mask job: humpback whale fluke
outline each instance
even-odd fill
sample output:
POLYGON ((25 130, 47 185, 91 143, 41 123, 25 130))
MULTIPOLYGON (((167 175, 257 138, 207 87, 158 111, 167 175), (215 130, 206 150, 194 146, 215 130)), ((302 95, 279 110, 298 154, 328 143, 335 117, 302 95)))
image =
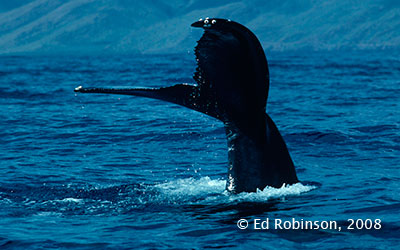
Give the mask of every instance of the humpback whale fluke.
POLYGON ((268 64, 262 46, 256 37, 249 29, 238 23, 229 20, 216 18, 205 18, 193 23, 191 27, 200 27, 204 29, 203 35, 197 43, 195 50, 197 67, 193 77, 197 85, 182 84, 161 88, 141 88, 123 89, 89 88, 77 87, 74 92, 89 93, 106 93, 139 96, 153 98, 178 104, 203 113, 220 120, 224 123, 228 144, 228 167, 227 190, 235 193, 244 192, 253 192, 258 189, 263 190, 266 186, 279 187, 285 184, 293 184, 298 182, 294 166, 285 143, 276 126, 266 112, 266 105, 269 87, 269 77, 268 64))

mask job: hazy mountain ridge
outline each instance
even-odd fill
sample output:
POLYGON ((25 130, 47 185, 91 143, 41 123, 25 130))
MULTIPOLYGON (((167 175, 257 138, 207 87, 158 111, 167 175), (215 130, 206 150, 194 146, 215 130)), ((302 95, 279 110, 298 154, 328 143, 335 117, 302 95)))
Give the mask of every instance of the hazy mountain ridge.
POLYGON ((165 1, 95 0, 45 0, 25 1, 20 0, 13 5, 0 4, 0 32, 0 54, 29 53, 46 53, 50 54, 69 53, 97 54, 108 53, 157 53, 192 50, 200 33, 189 27, 191 23, 201 17, 224 17, 240 22, 249 27, 258 37, 267 50, 289 50, 308 49, 317 50, 350 49, 400 48, 400 1, 390 0, 373 1, 369 0, 335 1, 299 0, 283 1, 279 0, 265 1, 257 0, 249 2, 242 1, 178 0, 165 1))

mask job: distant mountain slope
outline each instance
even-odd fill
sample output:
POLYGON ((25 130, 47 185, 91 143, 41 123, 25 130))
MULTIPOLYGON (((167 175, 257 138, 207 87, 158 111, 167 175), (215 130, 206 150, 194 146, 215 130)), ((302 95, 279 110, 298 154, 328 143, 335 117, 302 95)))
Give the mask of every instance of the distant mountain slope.
POLYGON ((3 12, 5 12, 21 6, 30 2, 30 0, 13 0, 9 1, 0 1, 0 13, 3 12))
POLYGON ((156 53, 191 50, 200 34, 189 27, 191 23, 201 17, 222 17, 231 19, 242 23, 254 31, 266 48, 272 50, 296 50, 300 49, 329 50, 333 49, 400 48, 400 0, 351 0, 347 1, 329 0, 324 1, 312 0, 292 0, 288 1, 276 0, 265 1, 259 0, 248 1, 174 0, 167 1, 157 0, 132 1, 128 0, 18 0, 10 4, 0 3, 0 54, 29 53, 61 54, 70 53, 94 54, 111 53, 156 53))

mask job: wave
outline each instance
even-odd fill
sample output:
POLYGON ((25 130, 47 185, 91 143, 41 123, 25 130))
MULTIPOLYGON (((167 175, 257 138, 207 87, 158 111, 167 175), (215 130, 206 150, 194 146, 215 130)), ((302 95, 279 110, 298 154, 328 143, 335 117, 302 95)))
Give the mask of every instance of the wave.
POLYGON ((207 176, 199 179, 192 178, 178 179, 154 185, 137 184, 121 185, 122 186, 93 187, 53 186, 29 187, 22 185, 12 189, 6 188, 0 188, 0 204, 6 206, 20 207, 23 214, 34 214, 39 215, 51 213, 54 214, 101 214, 130 213, 134 210, 142 210, 167 211, 172 208, 179 209, 182 205, 187 206, 198 205, 205 206, 234 205, 240 203, 267 203, 273 200, 284 198, 290 196, 296 196, 312 190, 316 188, 315 186, 298 183, 293 185, 285 185, 280 188, 267 187, 263 190, 252 193, 231 194, 225 190, 226 181, 219 179, 212 179, 207 176))

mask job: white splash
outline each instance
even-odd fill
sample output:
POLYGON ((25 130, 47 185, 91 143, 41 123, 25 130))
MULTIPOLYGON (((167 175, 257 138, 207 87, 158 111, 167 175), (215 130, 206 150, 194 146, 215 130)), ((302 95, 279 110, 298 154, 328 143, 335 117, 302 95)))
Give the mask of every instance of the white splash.
POLYGON ((83 201, 82 199, 72 198, 65 198, 61 200, 56 200, 59 202, 68 202, 79 203, 83 201))
POLYGON ((156 185, 154 186, 161 192, 168 195, 173 195, 196 196, 201 195, 214 194, 218 193, 220 194, 224 192, 225 188, 226 180, 213 180, 208 177, 203 177, 199 179, 190 178, 174 180, 172 181, 156 185))
POLYGON ((292 185, 283 185, 281 188, 267 187, 263 190, 257 190, 257 192, 251 193, 241 193, 230 197, 230 200, 235 201, 247 201, 260 202, 269 200, 273 199, 282 198, 289 196, 294 196, 311 191, 317 187, 313 186, 304 185, 301 183, 297 183, 292 185))
POLYGON ((265 202, 272 199, 283 198, 290 196, 296 196, 306 192, 308 192, 316 188, 315 186, 310 186, 299 183, 291 185, 285 185, 280 188, 266 187, 264 190, 251 193, 232 194, 225 190, 226 182, 227 181, 218 179, 214 180, 209 177, 203 177, 198 179, 191 178, 175 180, 160 184, 155 185, 154 188, 167 199, 174 202, 197 202, 202 200, 209 202, 224 202, 228 203, 233 202, 240 202, 244 201, 249 202, 265 202))

